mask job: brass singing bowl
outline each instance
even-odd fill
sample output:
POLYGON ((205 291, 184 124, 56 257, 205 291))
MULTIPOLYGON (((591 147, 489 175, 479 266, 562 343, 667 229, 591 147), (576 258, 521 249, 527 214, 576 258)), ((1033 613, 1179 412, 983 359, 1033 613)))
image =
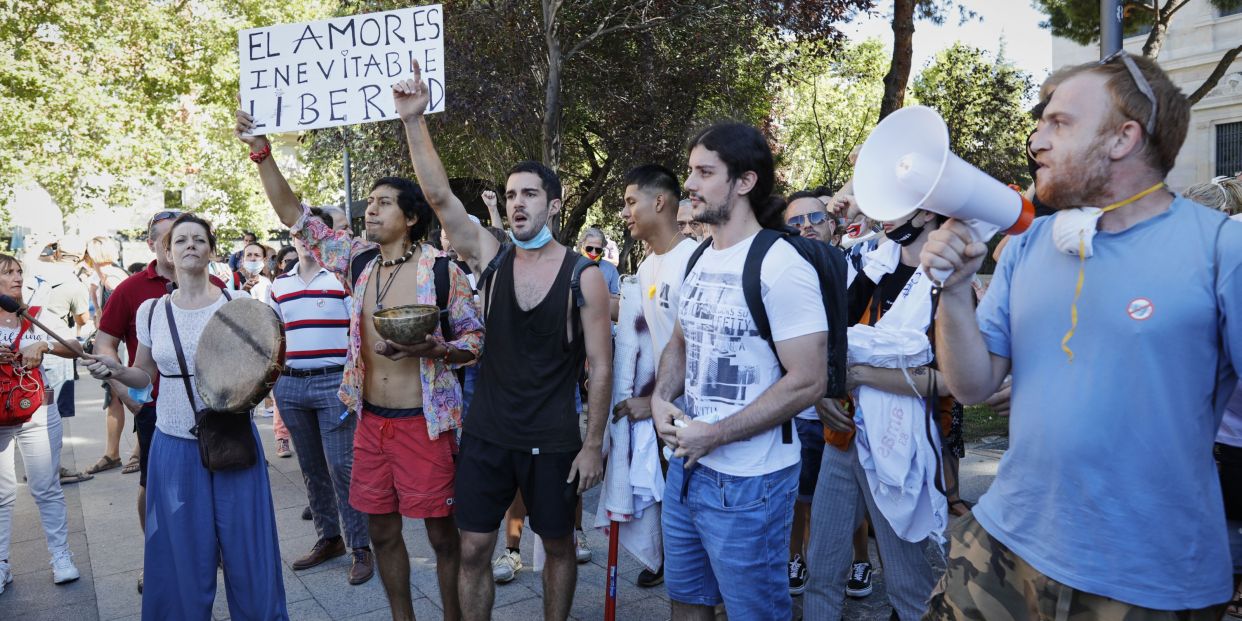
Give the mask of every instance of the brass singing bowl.
POLYGON ((415 304, 382 309, 373 314, 373 324, 378 334, 387 340, 403 345, 414 345, 424 342, 427 335, 433 332, 438 320, 440 310, 436 305, 415 304))

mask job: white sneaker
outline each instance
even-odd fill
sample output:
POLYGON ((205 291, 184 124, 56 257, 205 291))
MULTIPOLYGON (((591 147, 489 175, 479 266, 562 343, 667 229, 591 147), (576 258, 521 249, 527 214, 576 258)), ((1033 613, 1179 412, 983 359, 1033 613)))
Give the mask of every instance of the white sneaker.
POLYGON ((72 561, 72 552, 65 550, 54 557, 51 562, 55 584, 62 584, 78 580, 80 576, 79 570, 75 566, 72 561))
POLYGON ((0 595, 5 590, 5 586, 13 581, 13 577, 8 561, 0 561, 0 595))
POLYGON ((493 561, 493 576, 496 583, 501 584, 507 583, 515 579, 516 574, 523 566, 519 553, 506 550, 493 561))
POLYGON ((579 564, 586 563, 590 561, 592 557, 592 552, 588 545, 585 534, 582 530, 578 530, 575 535, 576 543, 576 559, 579 564))

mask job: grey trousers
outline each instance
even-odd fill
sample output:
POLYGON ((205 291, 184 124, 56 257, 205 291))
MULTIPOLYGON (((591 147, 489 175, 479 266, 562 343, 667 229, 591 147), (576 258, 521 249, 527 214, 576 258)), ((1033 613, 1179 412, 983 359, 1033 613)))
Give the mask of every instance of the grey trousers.
POLYGON ((804 599, 804 619, 820 621, 839 621, 841 617, 849 571, 853 560, 852 535, 865 513, 870 516, 883 566, 884 582, 890 603, 901 620, 917 620, 927 611, 929 597, 941 573, 933 568, 926 555, 929 541, 913 543, 900 539, 875 505, 852 440, 847 452, 830 445, 825 447, 813 502, 807 564, 809 575, 808 586, 804 599))
POLYGON ((353 456, 353 441, 357 418, 353 414, 341 420, 345 407, 336 395, 343 376, 336 374, 303 378, 280 376, 273 393, 285 425, 288 429, 305 482, 314 525, 320 538, 333 538, 343 534, 349 548, 365 548, 370 544, 366 517, 349 504, 353 456))

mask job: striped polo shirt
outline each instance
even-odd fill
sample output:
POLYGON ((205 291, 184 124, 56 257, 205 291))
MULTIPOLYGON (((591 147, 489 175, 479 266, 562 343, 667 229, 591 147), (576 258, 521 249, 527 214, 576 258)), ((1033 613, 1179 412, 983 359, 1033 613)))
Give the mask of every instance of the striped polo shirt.
POLYGON ((308 284, 302 281, 296 266, 288 272, 277 277, 270 287, 269 303, 284 324, 286 340, 286 366, 302 370, 345 365, 348 341, 350 298, 339 280, 328 270, 321 268, 308 284))

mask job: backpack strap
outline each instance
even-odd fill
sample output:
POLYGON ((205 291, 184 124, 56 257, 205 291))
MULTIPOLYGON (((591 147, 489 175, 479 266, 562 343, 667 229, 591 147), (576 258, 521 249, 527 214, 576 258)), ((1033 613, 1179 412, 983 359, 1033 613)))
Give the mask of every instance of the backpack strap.
POLYGON ((379 248, 375 247, 356 254, 351 258, 350 265, 350 291, 352 295, 358 295, 355 291, 357 283, 365 269, 380 252, 379 248))
MULTIPOLYGON (((762 299, 761 272, 762 263, 767 253, 776 242, 784 236, 779 231, 765 228, 758 232, 747 253, 742 272, 742 288, 746 303, 760 336, 768 343, 776 358, 783 376, 786 372, 786 367, 781 361, 772 336, 770 322, 762 299)), ((782 443, 792 444, 793 429, 791 420, 787 420, 781 425, 782 443)))
POLYGON ((581 289, 581 273, 591 267, 599 268, 598 263, 578 254, 576 262, 572 270, 570 279, 571 311, 571 334, 578 338, 582 333, 580 314, 580 308, 587 303, 581 289))
POLYGON ((784 236, 775 230, 765 228, 760 230, 753 241, 746 256, 742 273, 742 288, 748 309, 755 323, 760 336, 769 344, 778 360, 782 375, 786 373, 786 367, 779 359, 772 336, 770 322, 762 299, 761 274, 762 263, 767 253, 775 243, 784 236))
POLYGON ((479 291, 484 293, 484 304, 483 313, 485 319, 490 308, 491 300, 491 293, 493 286, 494 276, 503 263, 513 251, 513 244, 509 243, 505 243, 500 248, 495 255, 489 262, 479 277, 477 281, 479 291))
POLYGON ((450 342, 453 338, 449 314, 450 292, 450 259, 446 256, 436 257, 433 266, 433 275, 436 297, 436 304, 439 309, 440 325, 443 339, 450 342))
POLYGON ((683 279, 689 275, 691 271, 706 249, 711 245, 713 238, 708 236, 704 241, 700 243, 698 247, 693 251, 688 260, 686 269, 683 275, 683 279))

